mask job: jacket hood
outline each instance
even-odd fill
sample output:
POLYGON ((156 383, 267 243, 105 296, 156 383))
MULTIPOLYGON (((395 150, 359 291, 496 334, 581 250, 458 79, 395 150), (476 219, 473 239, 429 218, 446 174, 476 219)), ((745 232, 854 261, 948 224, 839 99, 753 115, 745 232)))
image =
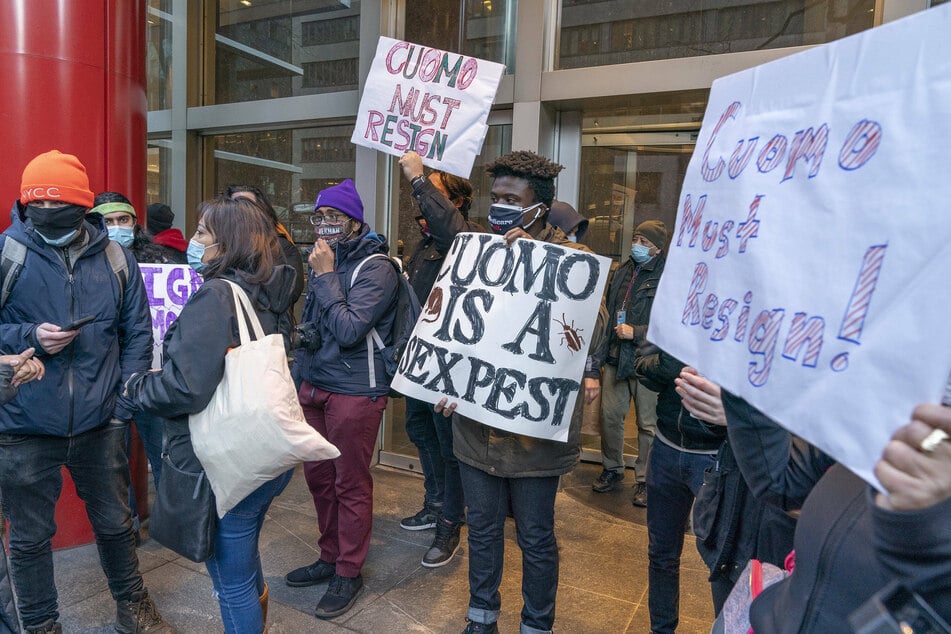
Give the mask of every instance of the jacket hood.
POLYGON ((161 245, 183 252, 187 251, 188 242, 184 237, 181 231, 177 227, 160 232, 153 237, 153 243, 161 245))
POLYGON ((335 248, 335 254, 338 269, 340 262, 353 259, 362 259, 370 254, 379 252, 388 253, 388 246, 385 237, 375 232, 365 223, 363 223, 360 234, 348 240, 338 242, 335 248))
POLYGON ((243 272, 230 270, 224 277, 231 279, 239 284, 249 295, 252 301, 260 308, 279 314, 288 310, 294 301, 293 292, 296 279, 296 273, 290 265, 278 264, 274 269, 269 279, 262 284, 254 284, 247 281, 243 272))

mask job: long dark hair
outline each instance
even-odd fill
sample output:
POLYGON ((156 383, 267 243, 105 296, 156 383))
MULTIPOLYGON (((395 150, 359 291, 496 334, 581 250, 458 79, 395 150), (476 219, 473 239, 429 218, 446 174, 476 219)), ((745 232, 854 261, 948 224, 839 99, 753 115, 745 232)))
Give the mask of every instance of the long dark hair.
POLYGON ((257 187, 252 185, 232 184, 225 188, 223 195, 228 198, 233 198, 235 194, 244 192, 252 194, 261 208, 272 222, 275 228, 279 223, 279 219, 274 209, 266 195, 257 187))
POLYGON ((200 203, 198 215, 208 231, 214 235, 218 251, 217 256, 208 263, 202 275, 207 279, 217 277, 229 271, 234 271, 250 284, 261 284, 270 279, 274 269, 279 248, 273 225, 265 212, 259 204, 246 198, 233 199, 223 196, 200 203))

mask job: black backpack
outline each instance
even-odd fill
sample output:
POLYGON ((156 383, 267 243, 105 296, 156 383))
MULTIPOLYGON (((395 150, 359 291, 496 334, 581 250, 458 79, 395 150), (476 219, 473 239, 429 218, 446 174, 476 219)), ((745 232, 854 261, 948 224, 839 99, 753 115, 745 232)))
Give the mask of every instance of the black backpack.
MULTIPOLYGON (((386 377, 388 382, 394 377, 401 357, 407 345, 421 311, 418 299, 398 261, 382 253, 375 253, 363 259, 354 269, 350 278, 351 287, 364 263, 369 259, 378 257, 387 259, 396 269, 398 279, 397 300, 395 310, 396 314, 391 333, 391 342, 388 346, 380 336, 375 327, 371 329, 367 335, 369 378, 371 389, 376 387, 373 347, 376 346, 382 353, 386 377)), ((390 395, 396 397, 403 396, 391 390, 390 395)))

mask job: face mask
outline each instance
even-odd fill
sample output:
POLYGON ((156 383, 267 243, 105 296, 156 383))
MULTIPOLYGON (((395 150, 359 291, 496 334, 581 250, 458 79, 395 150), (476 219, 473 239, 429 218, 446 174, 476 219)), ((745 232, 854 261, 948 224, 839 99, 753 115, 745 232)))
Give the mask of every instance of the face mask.
POLYGON ((339 242, 347 238, 349 234, 344 235, 344 228, 348 222, 346 220, 340 223, 332 223, 324 222, 314 227, 314 232, 317 238, 324 240, 331 248, 335 247, 339 242))
POLYGON ((429 237, 431 233, 428 228, 427 222, 424 216, 420 215, 415 217, 417 223, 421 233, 424 238, 429 237))
POLYGON ((642 245, 631 245, 631 256, 634 261, 639 264, 642 264, 651 259, 649 247, 642 245))
POLYGON ((127 248, 132 245, 134 238, 134 230, 127 227, 114 226, 108 228, 108 234, 110 239, 127 248))
MULTIPOLYGON (((196 272, 200 273, 206 268, 206 264, 202 261, 207 247, 201 243, 193 239, 192 238, 189 242, 186 253, 188 263, 196 272)), ((216 246, 217 243, 207 246, 216 246)))
POLYGON ((511 229, 517 226, 527 230, 542 215, 544 208, 543 203, 537 203, 529 207, 524 207, 496 203, 490 206, 487 217, 487 220, 493 233, 498 234, 505 234, 511 229), (521 224, 526 213, 537 208, 539 209, 527 225, 521 224))
POLYGON ((573 234, 566 236, 568 240, 576 244, 578 240, 577 235, 573 234))
POLYGON ((69 243, 77 236, 87 209, 78 205, 71 205, 59 208, 44 208, 27 205, 26 210, 26 215, 31 221, 34 228, 44 241, 53 246, 62 246, 69 243))

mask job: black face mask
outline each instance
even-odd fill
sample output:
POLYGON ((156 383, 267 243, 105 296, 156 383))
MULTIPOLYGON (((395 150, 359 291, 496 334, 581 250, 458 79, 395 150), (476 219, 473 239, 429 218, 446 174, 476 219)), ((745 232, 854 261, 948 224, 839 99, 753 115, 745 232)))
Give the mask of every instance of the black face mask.
POLYGON ((87 208, 79 205, 73 205, 57 208, 43 208, 27 205, 26 210, 26 215, 32 222, 34 228, 43 237, 49 240, 57 240, 77 230, 82 224, 87 208))

